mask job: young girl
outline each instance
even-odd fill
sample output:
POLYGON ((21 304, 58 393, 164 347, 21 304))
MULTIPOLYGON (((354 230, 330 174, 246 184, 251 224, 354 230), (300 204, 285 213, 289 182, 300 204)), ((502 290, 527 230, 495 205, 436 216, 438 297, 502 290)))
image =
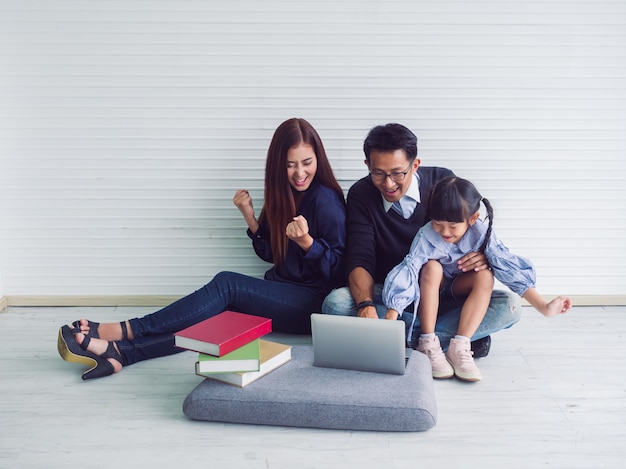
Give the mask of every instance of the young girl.
POLYGON ((529 260, 511 253, 496 237, 492 231, 493 209, 488 200, 483 198, 471 182, 457 177, 450 177, 440 181, 433 189, 428 208, 430 221, 417 233, 406 258, 389 273, 384 283, 383 298, 388 309, 386 319, 396 319, 412 301, 417 307, 421 334, 419 338, 417 350, 426 354, 431 362, 434 378, 449 378, 455 375, 462 380, 476 381, 481 379, 481 374, 474 362, 470 348, 470 340, 478 328, 487 310, 495 278, 528 301, 532 306, 545 316, 553 316, 565 313, 572 307, 570 299, 560 296, 547 303, 543 300, 534 287, 536 278, 533 266, 529 260), (466 297, 461 312, 457 335, 452 339, 445 356, 435 331, 440 294, 449 294, 456 298, 466 297), (468 252, 484 252, 490 266, 488 270, 461 272, 456 262, 468 252), (479 210, 481 201, 485 205, 489 222, 485 223, 479 220, 479 210))
POLYGON ((82 319, 60 328, 57 348, 63 359, 92 367, 83 374, 83 379, 107 376, 139 361, 184 351, 175 346, 174 333, 215 315, 228 308, 250 314, 271 318, 274 330, 295 333, 310 333, 310 313, 320 310, 324 297, 344 280, 343 255, 345 247, 345 209, 343 193, 333 174, 320 137, 312 126, 304 119, 288 119, 276 129, 268 150, 265 173, 265 204, 257 220, 248 190, 238 190, 232 198, 248 226, 247 232, 257 256, 273 265, 261 279, 231 272, 221 272, 202 288, 155 313, 117 323, 97 323, 82 319))

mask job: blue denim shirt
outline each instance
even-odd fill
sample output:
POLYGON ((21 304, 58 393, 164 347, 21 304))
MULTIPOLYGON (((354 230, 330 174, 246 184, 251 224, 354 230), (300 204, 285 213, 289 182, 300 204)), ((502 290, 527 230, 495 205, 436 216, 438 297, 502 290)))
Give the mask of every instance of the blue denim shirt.
MULTIPOLYGON (((385 280, 382 294, 385 305, 388 309, 394 309, 401 315, 407 306, 413 302, 417 308, 420 299, 419 282, 419 273, 422 266, 429 260, 437 260, 442 264, 445 277, 452 278, 462 273, 458 268, 457 261, 466 254, 478 251, 484 239, 487 229, 487 223, 480 220, 471 226, 461 240, 457 244, 445 242, 439 234, 435 232, 430 221, 418 231, 404 260, 390 271, 385 280)), ((496 279, 516 293, 521 296, 530 288, 535 286, 536 276, 534 268, 530 260, 512 253, 500 242, 492 231, 485 253, 487 259, 496 279)))

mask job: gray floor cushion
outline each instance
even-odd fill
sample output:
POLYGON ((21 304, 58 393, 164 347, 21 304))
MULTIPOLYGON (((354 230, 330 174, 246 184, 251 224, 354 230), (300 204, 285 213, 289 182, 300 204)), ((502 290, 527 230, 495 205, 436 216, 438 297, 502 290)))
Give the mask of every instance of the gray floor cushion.
POLYGON ((396 431, 424 431, 433 427, 437 420, 437 409, 430 363, 424 354, 414 352, 408 362, 405 376, 314 367, 312 346, 298 345, 292 347, 292 360, 286 364, 244 388, 240 388, 208 379, 199 384, 186 398, 183 405, 184 414, 190 419, 223 422, 353 430, 396 431))

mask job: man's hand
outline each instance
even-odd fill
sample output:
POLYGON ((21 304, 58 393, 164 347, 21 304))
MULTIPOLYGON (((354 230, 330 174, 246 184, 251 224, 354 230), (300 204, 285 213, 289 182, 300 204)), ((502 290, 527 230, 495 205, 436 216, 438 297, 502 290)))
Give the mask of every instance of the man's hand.
POLYGON ((357 315, 358 317, 369 318, 378 319, 378 315, 375 307, 373 306, 367 306, 357 311, 357 315))
POLYGON ((460 258, 458 262, 457 262, 459 270, 464 272, 475 271, 479 271, 484 270, 489 268, 489 265, 487 261, 486 257, 483 253, 477 252, 471 252, 460 258))
MULTIPOLYGON (((348 281, 351 295, 354 300, 356 305, 365 301, 372 301, 374 289, 374 280, 367 270, 360 266, 355 268, 349 273, 348 281)), ((368 306, 357 310, 357 317, 374 318, 378 318, 378 315, 375 306, 368 306)))

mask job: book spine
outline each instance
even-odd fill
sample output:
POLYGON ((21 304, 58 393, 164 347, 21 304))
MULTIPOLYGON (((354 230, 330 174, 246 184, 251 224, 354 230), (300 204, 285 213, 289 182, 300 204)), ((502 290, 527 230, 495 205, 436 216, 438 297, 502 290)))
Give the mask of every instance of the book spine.
POLYGON ((208 343, 193 339, 189 339, 184 337, 175 336, 175 345, 180 348, 184 348, 184 349, 197 352, 215 356, 219 356, 219 346, 215 344, 208 343))

